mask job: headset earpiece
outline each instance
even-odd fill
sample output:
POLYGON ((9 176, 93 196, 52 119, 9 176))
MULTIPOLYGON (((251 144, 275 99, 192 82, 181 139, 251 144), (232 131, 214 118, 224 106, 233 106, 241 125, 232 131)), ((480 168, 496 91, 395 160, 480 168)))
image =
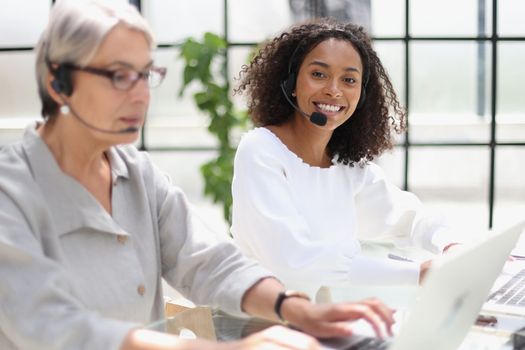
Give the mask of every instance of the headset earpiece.
POLYGON ((287 95, 287 96, 291 97, 295 89, 296 81, 296 74, 292 72, 291 72, 288 77, 287 79, 282 82, 285 92, 287 95))
MULTIPOLYGON (((364 104, 366 99, 366 91, 370 76, 369 68, 364 67, 364 72, 363 83, 361 87, 361 93, 356 108, 357 109, 361 108, 364 104)), ((365 61, 368 62, 368 59, 365 61)))
MULTIPOLYGON (((297 54, 298 50, 302 47, 302 42, 299 42, 295 48, 290 57, 288 65, 288 78, 282 81, 281 86, 286 95, 290 98, 292 98, 296 87, 297 73, 294 69, 294 64, 298 65, 297 58, 297 54)), ((297 65, 296 69, 297 71, 299 68, 297 65)))
POLYGON ((51 83, 52 88, 58 93, 64 93, 67 97, 71 95, 73 91, 73 87, 71 75, 71 70, 62 64, 55 69, 52 73, 54 75, 54 79, 51 83))
POLYGON ((62 93, 61 89, 61 85, 55 77, 51 82, 51 86, 55 92, 60 93, 58 94, 62 93))

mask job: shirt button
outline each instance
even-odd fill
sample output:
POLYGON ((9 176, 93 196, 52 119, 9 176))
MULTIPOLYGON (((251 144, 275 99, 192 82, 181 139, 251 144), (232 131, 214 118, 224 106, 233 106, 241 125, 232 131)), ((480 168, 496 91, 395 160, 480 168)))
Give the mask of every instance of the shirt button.
POLYGON ((137 287, 137 291, 139 295, 144 296, 144 295, 146 291, 146 289, 144 285, 142 284, 137 287))
POLYGON ((124 244, 125 244, 128 238, 126 235, 117 235, 117 239, 119 243, 124 244))

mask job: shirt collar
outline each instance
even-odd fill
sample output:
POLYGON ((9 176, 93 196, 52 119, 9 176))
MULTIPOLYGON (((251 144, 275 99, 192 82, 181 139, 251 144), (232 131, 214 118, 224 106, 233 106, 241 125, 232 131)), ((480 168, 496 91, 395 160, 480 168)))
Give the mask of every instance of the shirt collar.
POLYGON ((112 183, 116 183, 119 178, 129 179, 129 173, 127 165, 119 154, 112 146, 106 153, 108 157, 110 163, 111 169, 112 183))
MULTIPOLYGON (((33 123, 26 128, 22 143, 26 155, 34 178, 46 201, 48 209, 52 215, 58 236, 83 228, 90 228, 108 233, 121 234, 126 234, 123 230, 93 196, 76 180, 62 171, 58 165, 53 155, 36 130, 38 123, 33 123)), ((112 180, 116 181, 118 177, 128 178, 128 170, 125 162, 112 147, 108 152, 112 171, 112 180)))

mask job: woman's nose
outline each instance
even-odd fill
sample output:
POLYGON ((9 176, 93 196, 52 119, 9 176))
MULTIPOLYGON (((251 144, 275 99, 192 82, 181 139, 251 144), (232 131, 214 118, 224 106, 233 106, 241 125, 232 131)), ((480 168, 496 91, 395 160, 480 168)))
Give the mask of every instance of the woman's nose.
POLYGON ((147 80, 143 79, 139 79, 135 84, 130 90, 129 92, 131 96, 131 98, 134 102, 139 101, 147 103, 149 102, 150 92, 150 88, 148 83, 147 80))
POLYGON ((324 93, 332 97, 340 97, 342 96, 342 92, 338 85, 336 81, 331 81, 327 83, 327 84, 324 88, 324 93))

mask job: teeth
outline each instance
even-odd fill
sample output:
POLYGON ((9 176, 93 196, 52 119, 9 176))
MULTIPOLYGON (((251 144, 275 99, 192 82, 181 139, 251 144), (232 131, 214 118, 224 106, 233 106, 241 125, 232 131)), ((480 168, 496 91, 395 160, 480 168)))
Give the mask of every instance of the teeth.
POLYGON ((317 104, 318 107, 323 110, 329 112, 336 112, 340 110, 341 108, 341 106, 325 104, 317 104))

